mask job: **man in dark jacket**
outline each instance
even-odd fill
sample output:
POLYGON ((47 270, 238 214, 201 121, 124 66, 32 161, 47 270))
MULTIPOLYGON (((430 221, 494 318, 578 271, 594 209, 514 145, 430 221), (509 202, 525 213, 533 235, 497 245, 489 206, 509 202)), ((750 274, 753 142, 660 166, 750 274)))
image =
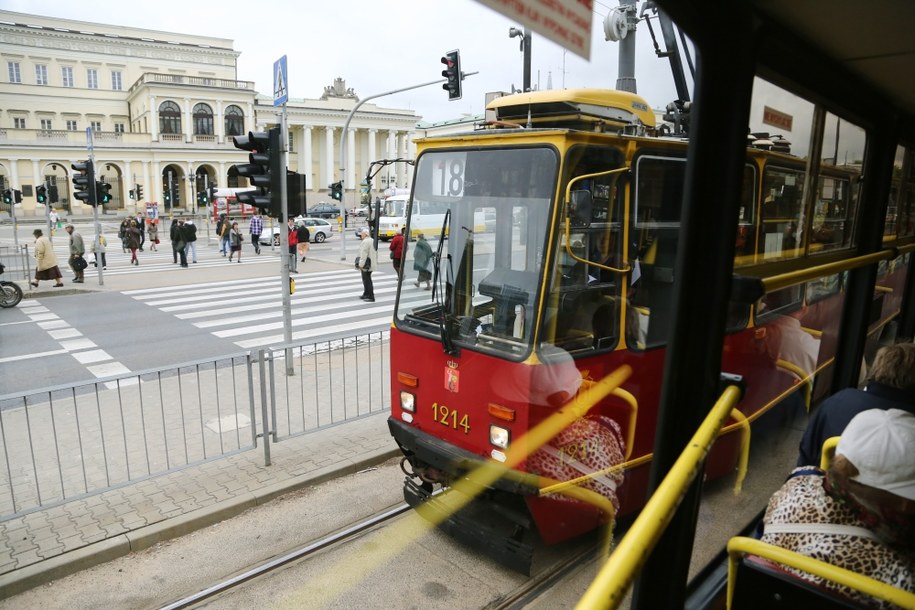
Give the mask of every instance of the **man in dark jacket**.
POLYGON ((196 232, 197 230, 193 220, 189 220, 184 223, 183 228, 185 245, 185 254, 186 260, 190 259, 193 263, 197 263, 196 248, 196 232))
POLYGON ((797 466, 819 465, 823 443, 828 438, 841 435, 847 425, 858 413, 871 409, 900 409, 915 414, 915 343, 901 343, 881 348, 874 359, 868 382, 863 390, 847 388, 831 396, 820 405, 811 417, 800 443, 797 466))

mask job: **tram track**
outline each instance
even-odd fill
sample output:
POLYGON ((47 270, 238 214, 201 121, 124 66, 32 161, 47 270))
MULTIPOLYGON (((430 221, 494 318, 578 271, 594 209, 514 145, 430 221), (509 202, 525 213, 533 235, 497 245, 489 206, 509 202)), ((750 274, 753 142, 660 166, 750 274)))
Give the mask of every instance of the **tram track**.
POLYGON ((195 607, 199 603, 206 601, 251 581, 265 576, 286 565, 309 557, 326 548, 347 542, 381 524, 412 510, 408 504, 403 503, 345 528, 318 539, 306 545, 281 555, 234 576, 223 580, 193 594, 161 607, 161 610, 178 610, 195 607))

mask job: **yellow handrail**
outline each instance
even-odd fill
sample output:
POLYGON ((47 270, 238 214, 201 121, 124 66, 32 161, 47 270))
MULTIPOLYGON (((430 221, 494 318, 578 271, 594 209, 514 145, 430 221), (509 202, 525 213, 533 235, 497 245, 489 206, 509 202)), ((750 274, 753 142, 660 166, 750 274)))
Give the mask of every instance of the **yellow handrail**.
POLYGON ((787 370, 797 376, 804 385, 804 397, 806 410, 809 414, 812 395, 812 388, 814 379, 813 374, 806 371, 799 366, 789 361, 779 358, 776 362, 776 366, 787 370))
POLYGON ((821 453, 820 468, 825 471, 829 466, 835 453, 835 450, 840 438, 839 436, 834 436, 826 439, 823 444, 821 453))
POLYGON ((855 572, 832 565, 792 551, 751 538, 741 537, 732 537, 727 546, 729 558, 728 564, 727 608, 731 610, 736 580, 737 563, 744 554, 754 555, 782 565, 797 569, 856 590, 866 595, 895 604, 902 608, 915 608, 915 595, 898 588, 855 572))
POLYGON ((675 509, 689 485, 701 471, 701 466, 721 427, 740 397, 740 390, 735 386, 728 386, 724 391, 677 460, 581 599, 576 607, 580 609, 603 608, 614 608, 621 602, 633 579, 673 516, 675 509))

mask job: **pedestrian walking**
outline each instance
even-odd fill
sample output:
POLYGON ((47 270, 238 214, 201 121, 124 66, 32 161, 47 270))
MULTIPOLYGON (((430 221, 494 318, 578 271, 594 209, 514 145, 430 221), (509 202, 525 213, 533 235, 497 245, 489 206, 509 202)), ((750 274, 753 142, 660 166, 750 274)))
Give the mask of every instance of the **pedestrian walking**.
POLYGON ((120 224, 118 233, 118 237, 121 241, 122 245, 122 250, 125 254, 128 250, 127 245, 127 235, 128 229, 130 225, 130 218, 125 218, 120 224))
POLYGON ((413 251, 414 262, 413 267, 418 273, 417 280, 413 282, 416 287, 420 287, 420 283, 425 282, 425 290, 430 290, 432 273, 430 268, 433 255, 431 247, 422 233, 417 235, 417 241, 413 251))
POLYGON ((180 237, 178 229, 178 219, 172 219, 169 231, 169 236, 172 247, 173 255, 173 264, 178 264, 178 253, 177 246, 180 241, 180 237))
POLYGON ((139 262, 137 256, 137 251, 140 247, 141 241, 141 235, 136 220, 131 220, 127 232, 127 246, 131 253, 131 264, 138 266, 139 262))
POLYGON ((145 243, 145 232, 146 224, 145 217, 141 214, 137 214, 136 223, 140 239, 139 248, 140 251, 143 251, 143 247, 145 243))
POLYGON ((197 263, 196 244, 197 239, 196 234, 197 229, 193 221, 194 220, 187 220, 183 226, 184 239, 186 244, 185 249, 185 253, 186 259, 190 262, 197 263))
POLYGON ((217 223, 216 231, 220 241, 220 252, 226 257, 230 250, 230 245, 229 241, 231 232, 231 219, 225 214, 221 214, 220 219, 217 223))
POLYGON ((36 266, 36 271, 34 280, 30 282, 31 286, 38 288, 40 280, 56 280, 55 287, 63 287, 62 276, 58 266, 58 262, 52 246, 49 240, 43 233, 41 229, 35 229, 33 232, 35 239, 34 255, 37 261, 36 266))
POLYGON ((294 221, 291 217, 287 219, 288 245, 288 252, 290 260, 289 267, 291 273, 297 273, 297 257, 298 231, 294 225, 294 221))
POLYGON ((70 255, 68 263, 75 276, 73 280, 74 283, 83 283, 83 274, 84 270, 87 265, 83 257, 85 253, 85 248, 82 236, 77 232, 72 224, 68 224, 64 230, 70 235, 69 248, 70 255))
POLYGON ((176 263, 179 259, 181 267, 186 268, 188 267, 186 252, 186 247, 184 221, 183 219, 177 219, 177 221, 173 221, 173 226, 171 234, 172 245, 176 263))
POLYGON ((50 228, 50 235, 54 235, 55 228, 59 228, 59 216, 56 210, 52 208, 49 213, 48 217, 50 228))
POLYGON ((90 246, 90 250, 93 254, 94 257, 93 266, 97 267, 99 263, 99 259, 101 259, 102 268, 107 269, 106 252, 107 241, 104 235, 100 232, 98 239, 98 246, 96 246, 96 242, 94 239, 90 246))
POLYGON ((157 251, 157 245, 159 244, 158 229, 158 221, 159 220, 155 219, 150 220, 147 232, 151 251, 157 251))
POLYGON ((239 264, 241 261, 242 248, 243 240, 243 236, 238 226, 238 222, 232 222, 229 233, 230 245, 229 261, 233 261, 233 257, 237 252, 237 260, 239 264))
POLYGON ((394 236, 389 245, 390 254, 395 271, 400 277, 401 271, 401 266, 404 250, 404 237, 405 227, 403 227, 400 232, 394 236))
POLYGON ((263 229, 263 219, 259 214, 255 214, 251 219, 249 225, 249 232, 251 237, 251 241, 256 254, 260 255, 260 239, 263 229))
POLYGON ((311 237, 308 229, 303 220, 297 227, 297 257, 301 257, 301 262, 305 262, 307 253, 308 253, 310 246, 310 241, 311 237))
POLYGON ((365 301, 370 302, 375 302, 373 284, 371 274, 377 266, 377 252, 374 247, 373 242, 370 236, 370 232, 367 227, 363 227, 360 231, 360 237, 361 241, 356 262, 356 266, 361 272, 364 289, 363 295, 360 298, 365 301))

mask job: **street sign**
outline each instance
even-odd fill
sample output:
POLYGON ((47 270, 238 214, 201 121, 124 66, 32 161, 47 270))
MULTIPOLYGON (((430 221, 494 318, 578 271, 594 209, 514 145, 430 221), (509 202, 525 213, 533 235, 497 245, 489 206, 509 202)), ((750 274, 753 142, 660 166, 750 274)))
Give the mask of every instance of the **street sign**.
POLYGON ((274 76, 273 84, 274 98, 273 106, 279 106, 285 104, 288 100, 287 62, 287 56, 285 55, 274 63, 274 68, 273 70, 274 76))

